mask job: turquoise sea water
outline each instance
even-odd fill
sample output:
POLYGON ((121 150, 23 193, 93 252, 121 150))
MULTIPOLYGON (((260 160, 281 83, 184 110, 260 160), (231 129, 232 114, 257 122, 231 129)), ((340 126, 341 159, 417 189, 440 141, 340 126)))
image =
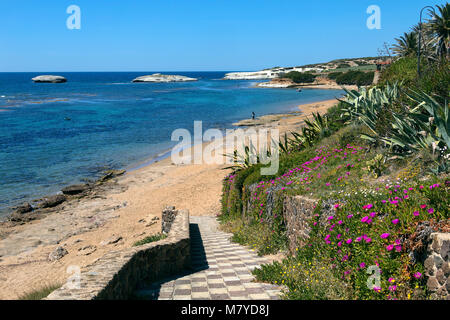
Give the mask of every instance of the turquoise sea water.
POLYGON ((69 82, 61 84, 35 84, 31 80, 37 73, 0 73, 0 216, 9 212, 9 208, 22 202, 58 192, 63 186, 80 182, 83 178, 97 178, 105 169, 130 168, 170 149, 176 142, 170 142, 171 132, 178 128, 186 128, 192 132, 194 120, 203 120, 203 130, 210 128, 228 129, 233 122, 250 117, 253 110, 258 115, 296 110, 298 104, 330 99, 342 95, 341 90, 303 90, 300 94, 297 90, 253 88, 255 81, 220 81, 225 72, 181 72, 175 73, 201 79, 197 82, 177 83, 130 83, 133 78, 153 72, 122 72, 118 73, 56 73, 66 77, 69 82))

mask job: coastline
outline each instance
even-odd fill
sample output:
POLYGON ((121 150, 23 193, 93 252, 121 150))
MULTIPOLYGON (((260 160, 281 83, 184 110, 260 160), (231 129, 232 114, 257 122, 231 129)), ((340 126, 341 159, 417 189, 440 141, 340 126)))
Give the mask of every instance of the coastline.
MULTIPOLYGON (((69 266, 78 266, 82 269, 110 251, 130 247, 137 241, 160 230, 161 211, 167 205, 173 205, 180 209, 187 209, 195 216, 213 216, 220 213, 220 197, 222 190, 222 180, 230 171, 224 169, 227 165, 205 164, 173 165, 169 153, 167 157, 156 160, 149 159, 150 164, 143 164, 121 176, 115 177, 86 197, 74 198, 51 210, 41 219, 10 227, 7 236, 0 241, 0 299, 14 299, 45 284, 49 285, 62 284, 69 276, 66 271, 69 266), (68 253, 62 258, 52 262, 48 260, 49 254, 61 245, 68 253)), ((313 111, 323 113, 338 101, 334 99, 299 105, 300 113, 285 114, 281 117, 272 115, 260 117, 264 120, 256 126, 277 126, 281 133, 291 131, 301 126, 303 122, 313 111)), ((4 225, 0 227, 0 235, 3 228, 8 227, 4 225)))

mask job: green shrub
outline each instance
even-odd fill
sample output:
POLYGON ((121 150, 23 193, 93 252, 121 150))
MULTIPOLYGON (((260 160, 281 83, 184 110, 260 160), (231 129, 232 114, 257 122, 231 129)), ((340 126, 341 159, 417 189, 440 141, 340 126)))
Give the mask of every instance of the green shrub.
POLYGON ((41 300, 45 298, 51 293, 56 290, 60 288, 62 286, 59 284, 54 284, 52 285, 46 285, 38 289, 32 291, 19 297, 18 300, 41 300))
POLYGON ((154 242, 167 238, 167 235, 162 233, 157 233, 159 234, 152 235, 145 238, 134 243, 133 246, 140 246, 149 243, 154 242))
POLYGON ((327 77, 332 80, 336 80, 337 77, 343 74, 341 73, 343 72, 332 72, 328 74, 327 77))
POLYGON ((379 85, 382 86, 386 84, 386 83, 403 82, 403 84, 408 85, 414 84, 416 80, 417 76, 417 57, 403 57, 390 64, 387 68, 382 71, 380 76, 379 85))
POLYGON ((310 73, 304 72, 306 73, 295 71, 293 71, 283 75, 283 78, 287 78, 292 80, 293 82, 298 83, 311 83, 315 81, 316 76, 310 73))
POLYGON ((374 76, 374 72, 351 71, 346 72, 341 74, 336 77, 336 81, 338 84, 345 85, 353 85, 364 86, 371 85, 373 81, 374 76))

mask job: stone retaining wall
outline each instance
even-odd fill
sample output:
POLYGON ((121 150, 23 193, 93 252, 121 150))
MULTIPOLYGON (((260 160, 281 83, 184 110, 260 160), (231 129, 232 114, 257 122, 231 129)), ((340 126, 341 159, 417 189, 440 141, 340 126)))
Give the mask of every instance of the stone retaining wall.
POLYGON ((286 226, 286 233, 289 240, 289 249, 291 253, 294 253, 296 248, 303 245, 303 240, 306 240, 309 236, 310 228, 309 224, 310 220, 313 216, 314 209, 317 204, 316 200, 311 199, 301 196, 294 196, 292 197, 288 197, 284 199, 283 208, 283 214, 286 226))
POLYGON ((445 299, 450 300, 450 233, 432 233, 430 236, 430 243, 428 247, 428 256, 424 263, 427 278, 427 284, 428 290, 432 292, 431 297, 435 299, 445 299))
POLYGON ((185 210, 176 211, 174 207, 165 208, 166 216, 174 219, 169 224, 163 222, 163 226, 172 225, 166 239, 119 251, 113 251, 108 253, 84 270, 81 274, 80 281, 75 278, 67 283, 59 289, 51 293, 46 299, 51 300, 90 300, 94 299, 121 300, 130 298, 139 283, 148 283, 177 273, 191 267, 189 223, 189 212, 185 210))

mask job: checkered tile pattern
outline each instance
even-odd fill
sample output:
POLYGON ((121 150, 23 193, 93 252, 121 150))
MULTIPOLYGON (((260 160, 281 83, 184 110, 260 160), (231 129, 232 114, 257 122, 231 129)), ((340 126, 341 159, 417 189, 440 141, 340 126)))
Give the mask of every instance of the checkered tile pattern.
POLYGON ((222 232, 217 229, 218 223, 214 217, 190 217, 190 223, 192 264, 194 268, 191 272, 156 283, 149 287, 136 291, 137 297, 147 299, 172 300, 228 300, 232 299, 245 300, 258 300, 279 299, 280 288, 273 285, 253 282, 254 276, 250 273, 253 269, 264 263, 269 263, 266 259, 257 256, 255 252, 230 241, 231 234, 222 232))

